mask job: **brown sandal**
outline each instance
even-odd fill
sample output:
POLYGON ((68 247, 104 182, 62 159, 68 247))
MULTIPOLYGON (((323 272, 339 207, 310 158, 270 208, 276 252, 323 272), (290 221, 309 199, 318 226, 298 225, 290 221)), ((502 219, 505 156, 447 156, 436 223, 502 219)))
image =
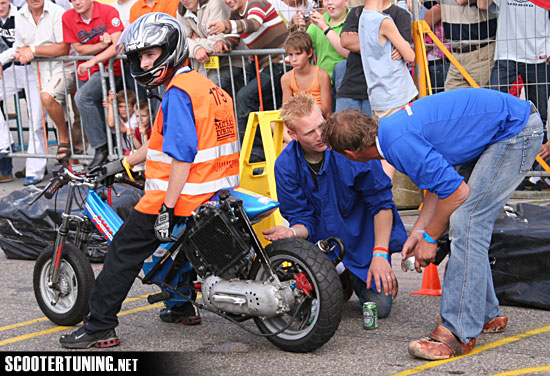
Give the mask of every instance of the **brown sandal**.
POLYGON ((458 340, 450 330, 440 324, 435 330, 426 337, 409 343, 408 350, 411 355, 428 360, 435 360, 446 359, 470 353, 474 347, 476 342, 475 338, 471 339, 468 344, 464 344, 458 340))
POLYGON ((70 145, 69 143, 59 143, 58 146, 56 156, 56 160, 60 163, 61 163, 70 158, 72 154, 71 150, 70 145))
POLYGON ((499 333, 504 331, 507 325, 508 320, 508 316, 497 316, 485 324, 483 328, 482 333, 499 333))

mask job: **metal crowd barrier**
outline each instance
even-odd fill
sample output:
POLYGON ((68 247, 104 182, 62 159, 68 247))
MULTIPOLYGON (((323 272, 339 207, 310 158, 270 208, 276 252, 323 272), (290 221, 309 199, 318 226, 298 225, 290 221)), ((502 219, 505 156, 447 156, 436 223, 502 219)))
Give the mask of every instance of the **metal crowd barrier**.
MULTIPOLYGON (((238 118, 237 95, 240 88, 246 85, 255 77, 259 76, 257 60, 267 54, 269 65, 263 69, 269 69, 271 102, 266 103, 263 95, 259 95, 259 105, 257 110, 262 111, 265 107, 276 109, 281 104, 277 102, 277 92, 280 88, 280 82, 273 79, 273 58, 280 55, 284 62, 285 56, 284 49, 267 49, 265 50, 235 50, 230 53, 220 54, 212 54, 212 58, 227 58, 225 67, 218 64, 204 64, 211 68, 203 72, 220 85, 223 74, 227 75, 228 69, 230 79, 225 88, 234 100, 234 112, 238 118)), ((6 115, 15 111, 17 136, 19 147, 8 155, 14 157, 49 158, 56 157, 51 152, 43 153, 29 153, 25 145, 24 128, 25 121, 29 121, 27 111, 22 111, 20 102, 16 100, 12 107, 4 105, 6 115)), ((547 98, 539 98, 541 92, 536 92, 536 102, 547 104, 548 92, 550 85, 550 78, 546 72, 524 80, 521 97, 527 97, 526 93, 536 85, 546 84, 546 91, 542 94, 547 98)), ((114 138, 107 137, 109 153, 111 159, 119 158, 122 150, 122 140, 117 104, 113 100, 115 127, 114 138)), ((109 62, 111 69, 106 70, 104 64, 99 64, 102 77, 102 97, 106 98, 110 89, 116 93, 115 79, 112 67, 113 61, 117 59, 125 61, 125 56, 118 56, 109 62)), ((143 91, 131 77, 126 66, 122 64, 122 89, 126 94, 129 88, 134 88, 137 98, 143 97, 143 91)), ((92 56, 68 56, 49 59, 38 58, 40 70, 47 69, 49 62, 58 61, 72 61, 75 72, 77 60, 88 60, 92 56)), ((454 56, 460 48, 464 48, 455 34, 445 36, 445 43, 450 49, 454 56)), ((445 89, 444 81, 446 77, 439 76, 431 82, 432 89, 441 90, 445 89)), ((150 117, 153 122, 159 102, 149 100, 149 107, 150 117)), ((477 18, 482 19, 488 18, 487 14, 495 9, 485 10, 476 8, 477 18)), ((79 159, 91 159, 94 151, 88 148, 89 152, 73 155, 79 159)), ((70 128, 74 125, 69 109, 65 108, 65 115, 70 128)), ((49 144, 53 144, 51 135, 56 133, 51 126, 45 128, 49 140, 49 144)), ((422 20, 422 13, 413 11, 413 22, 422 20)), ((523 63, 517 62, 509 67, 510 70, 523 68, 523 63)), ((32 80, 29 76, 31 72, 25 67, 25 79, 27 83, 32 80)), ((545 172, 531 172, 531 176, 546 176, 545 172)), ((548 30, 550 20, 546 17, 538 21, 545 23, 548 30)), ((495 38, 488 37, 483 43, 495 43, 495 38)), ((442 13, 443 20, 448 19, 449 15, 445 9, 442 13)), ((499 88, 485 82, 481 85, 494 89, 499 88)), ((2 84, 3 98, 10 98, 2 84)), ((476 50, 486 46, 481 43, 471 48, 476 50)), ((527 43, 540 42, 537 38, 523 42, 527 43)), ((475 30, 489 35, 491 30, 475 30)), ((434 43, 424 43, 429 47, 435 47, 434 43)), ((105 123, 106 132, 110 136, 110 130, 105 123)), ((288 67, 283 63, 283 72, 287 71, 288 67)), ((475 74, 471 77, 475 83, 477 78, 475 74)), ((470 86, 470 83, 464 80, 464 86, 470 86)), ((81 142, 85 144, 85 138, 83 133, 81 142)), ((490 72, 484 72, 485 77, 490 76, 490 72)), ((413 0, 413 4, 419 5, 418 0, 413 0)), ((71 137, 70 142, 72 149, 74 141, 71 137)), ((451 33, 456 32, 455 28, 450 28, 451 33)), ((449 0, 452 4, 456 4, 456 0, 449 0)), ((447 63, 446 57, 442 57, 443 62, 447 63)), ((519 87, 515 83, 510 88, 519 87)), ((461 18, 460 22, 469 22, 461 18)), ((162 89, 158 94, 162 98, 162 89)), ((547 113, 543 113, 543 118, 547 117, 547 113)), ((66 92, 67 99, 71 93, 66 92)), ((417 65, 417 71, 422 68, 417 65)), ((493 60, 490 68, 495 64, 493 60)), ((423 84, 418 81, 419 87, 423 84)))
MULTIPOLYGON (((229 70, 230 81, 227 90, 234 100, 234 110, 237 117, 236 100, 238 89, 248 84, 255 74, 259 77, 257 69, 254 69, 253 59, 268 55, 269 65, 263 69, 269 69, 271 95, 274 103, 264 103, 260 94, 260 107, 256 110, 261 110, 265 107, 278 108, 276 91, 281 82, 276 82, 273 78, 273 65, 272 56, 281 55, 284 61, 284 49, 271 49, 269 50, 239 50, 221 55, 213 54, 213 56, 228 58, 226 67, 215 66, 206 73, 219 83, 224 68, 229 70), (240 81, 234 78, 242 77, 240 81)), ((41 106, 42 124, 46 141, 46 152, 36 153, 29 152, 27 143, 29 128, 24 124, 32 124, 33 118, 32 114, 27 111, 22 111, 18 90, 12 103, 8 103, 12 98, 6 90, 4 83, 1 79, 4 102, 4 112, 6 116, 6 121, 12 123, 10 128, 16 136, 16 148, 11 150, 7 156, 17 158, 55 158, 55 154, 47 147, 57 145, 58 136, 56 128, 48 117, 41 103, 29 103, 33 106, 41 106)), ((24 82, 21 86, 36 85, 39 76, 49 69, 51 72, 53 62, 72 61, 72 72, 63 70, 63 85, 65 89, 65 102, 64 111, 65 119, 69 129, 69 141, 73 159, 88 160, 92 158, 94 151, 87 145, 84 127, 81 133, 81 139, 77 140, 73 139, 71 130, 76 126, 83 127, 84 121, 80 116, 76 119, 74 114, 79 114, 72 107, 71 96, 75 95, 67 90, 67 75, 74 73, 77 77, 77 62, 88 60, 93 56, 65 56, 53 58, 35 58, 38 65, 38 71, 29 65, 19 67, 17 72, 24 71, 24 82), (74 144, 78 141, 84 146, 84 153, 75 153, 74 144)), ((137 116, 139 122, 140 110, 139 99, 145 97, 145 92, 129 74, 125 56, 117 56, 109 61, 107 70, 103 63, 98 64, 101 81, 102 98, 107 99, 109 90, 117 93, 117 87, 113 67, 114 61, 121 60, 122 74, 121 79, 122 83, 118 89, 124 90, 127 113, 131 113, 128 104, 128 90, 134 89, 137 99, 137 116)), ((123 136, 120 131, 120 125, 117 102, 113 99, 112 103, 114 114, 114 135, 110 138, 111 132, 105 121, 105 130, 107 134, 107 143, 110 160, 121 158, 123 147, 123 136)), ((149 98, 149 114, 152 124, 159 104, 158 100, 149 98)), ((162 97, 164 91, 162 88, 156 92, 157 96, 162 97)), ((80 83, 76 78, 76 92, 80 87, 80 83)), ((104 116, 107 120, 107 109, 104 107, 104 116)), ((14 80, 19 81, 23 78, 14 76, 14 80)), ((283 69, 286 73, 286 67, 283 63, 283 69)), ((27 94, 25 100, 30 101, 27 94)))

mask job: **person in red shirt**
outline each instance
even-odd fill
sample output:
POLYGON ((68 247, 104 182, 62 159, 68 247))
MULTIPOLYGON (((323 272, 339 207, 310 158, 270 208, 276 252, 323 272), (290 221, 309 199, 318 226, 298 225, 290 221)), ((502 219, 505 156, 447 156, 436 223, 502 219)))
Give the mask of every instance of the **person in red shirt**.
MULTIPOLYGON (((99 71, 98 63, 103 62, 108 66, 108 60, 116 55, 115 47, 124 27, 117 11, 114 7, 91 0, 72 0, 73 9, 67 10, 63 15, 63 38, 65 43, 71 43, 74 49, 81 55, 94 57, 86 61, 79 61, 77 68, 79 88, 75 96, 75 101, 82 118, 82 124, 91 147, 95 149, 94 157, 89 166, 90 169, 100 165, 108 159, 107 134, 102 103, 103 99, 101 77, 99 71)), ((118 60, 114 63, 115 84, 120 85, 121 77, 120 61, 118 60)))

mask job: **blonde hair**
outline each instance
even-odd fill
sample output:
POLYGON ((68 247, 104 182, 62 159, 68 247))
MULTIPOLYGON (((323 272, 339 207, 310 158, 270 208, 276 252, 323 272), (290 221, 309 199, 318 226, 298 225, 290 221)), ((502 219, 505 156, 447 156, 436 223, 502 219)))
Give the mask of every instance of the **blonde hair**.
POLYGON ((316 101, 312 95, 307 93, 300 93, 291 97, 287 102, 283 104, 280 115, 283 120, 285 124, 290 130, 295 131, 293 123, 296 119, 302 118, 309 115, 316 109, 321 113, 322 113, 316 102, 316 101))

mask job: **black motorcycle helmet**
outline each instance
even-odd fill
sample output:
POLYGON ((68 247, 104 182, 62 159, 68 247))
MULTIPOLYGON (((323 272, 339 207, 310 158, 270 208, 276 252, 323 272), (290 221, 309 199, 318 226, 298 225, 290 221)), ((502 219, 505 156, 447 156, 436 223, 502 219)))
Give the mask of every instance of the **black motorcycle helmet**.
POLYGON ((155 12, 141 16, 126 29, 121 36, 118 43, 119 53, 125 53, 130 64, 130 72, 139 84, 147 89, 152 89, 160 85, 165 81, 167 77, 171 77, 180 66, 185 62, 188 57, 189 51, 188 42, 185 33, 176 19, 168 14, 155 12), (153 67, 145 71, 141 69, 138 52, 146 50, 153 47, 160 47, 162 50, 162 54, 155 62, 153 67))

